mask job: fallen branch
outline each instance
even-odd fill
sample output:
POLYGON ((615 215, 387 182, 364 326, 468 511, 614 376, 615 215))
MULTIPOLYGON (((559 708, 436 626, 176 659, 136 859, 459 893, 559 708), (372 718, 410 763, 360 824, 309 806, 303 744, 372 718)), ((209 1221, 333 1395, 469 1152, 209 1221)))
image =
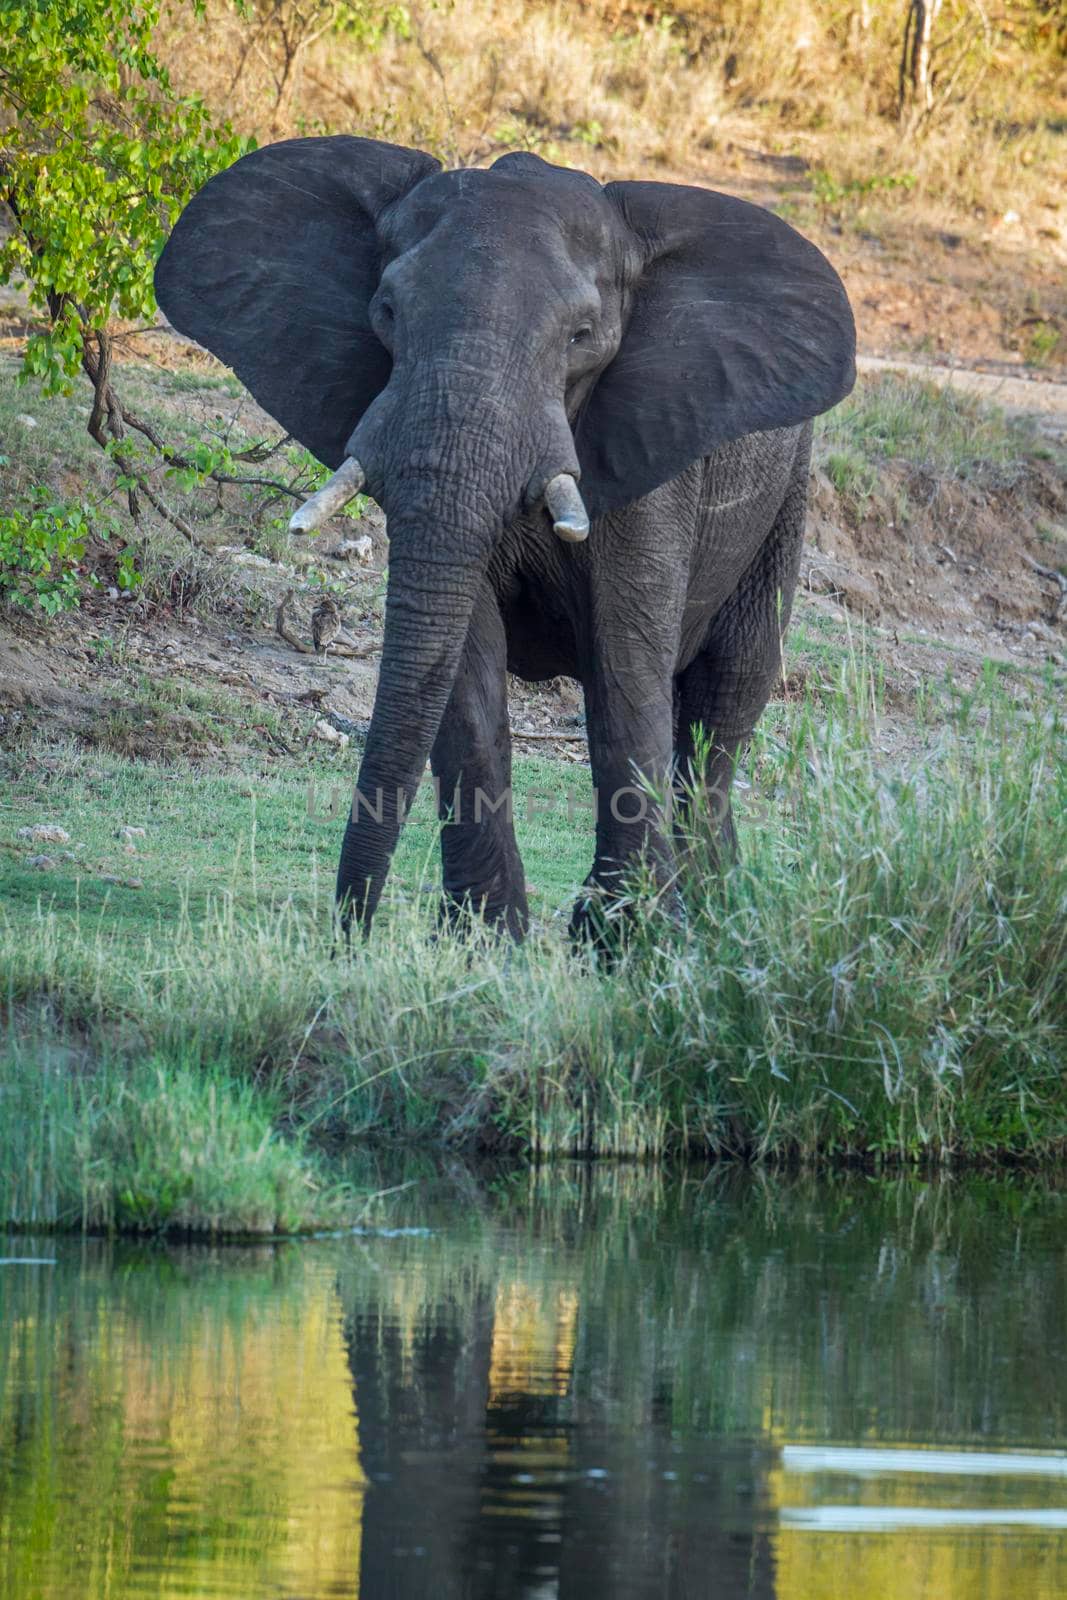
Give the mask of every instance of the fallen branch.
POLYGON ((329 653, 348 659, 364 659, 382 650, 382 644, 377 642, 364 646, 357 646, 340 639, 336 639, 329 644, 329 653))
POLYGON ((1056 583, 1059 589, 1059 594, 1053 610, 1053 618, 1057 617, 1067 601, 1067 578, 1058 569, 1041 564, 1023 552, 1022 559, 1032 570, 1041 576, 1056 583))
POLYGON ((585 732, 540 732, 528 731, 512 728, 511 733, 513 738, 542 741, 579 742, 584 742, 586 736, 585 732))
POLYGON ((313 654, 311 647, 303 643, 292 631, 289 624, 287 612, 288 607, 293 597, 293 591, 291 587, 284 594, 276 609, 275 624, 277 634, 296 651, 303 654, 313 654))

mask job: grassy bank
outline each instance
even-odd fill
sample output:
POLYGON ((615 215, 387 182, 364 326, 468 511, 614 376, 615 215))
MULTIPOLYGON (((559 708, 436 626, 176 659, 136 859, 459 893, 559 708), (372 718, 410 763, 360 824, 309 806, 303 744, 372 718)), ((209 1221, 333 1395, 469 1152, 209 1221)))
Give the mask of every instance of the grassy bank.
MULTIPOLYGON (((1054 684, 1010 695, 991 674, 965 698, 942 686, 919 697, 920 739, 909 762, 887 771, 878 753, 878 687, 862 662, 849 663, 837 691, 778 710, 752 748, 742 805, 743 862, 725 880, 693 883, 684 927, 650 906, 642 935, 614 973, 597 972, 567 952, 556 912, 586 868, 590 842, 560 801, 523 839, 541 883, 539 931, 524 949, 434 941, 430 819, 408 831, 391 895, 372 942, 350 961, 332 958, 320 855, 332 858, 335 830, 308 821, 295 778, 249 804, 247 779, 112 765, 79 774, 26 764, 18 790, 24 811, 41 781, 50 820, 77 826, 92 787, 92 825, 105 833, 152 814, 130 808, 136 785, 152 784, 162 811, 137 858, 143 888, 107 883, 71 862, 65 878, 37 872, 38 896, 25 892, 26 862, 14 862, 0 940, 5 1026, 0 1133, 0 1209, 6 1219, 208 1227, 229 1216, 290 1227, 315 1224, 343 1202, 316 1185, 314 1147, 348 1139, 459 1141, 536 1153, 658 1154, 683 1147, 768 1160, 1045 1158, 1067 1145, 1065 953, 1067 890, 1067 770, 1054 684), (209 874, 197 848, 225 854, 229 874, 209 874)), ((530 763, 523 782, 542 788, 546 763, 530 763)))
POLYGON ((27 1039, 12 1030, 3 1052, 2 1081, 4 1122, 0 1134, 0 1198, 6 1222, 35 1229, 80 1228, 136 1233, 169 1230, 182 1233, 237 1236, 300 1232, 334 1225, 350 1217, 360 1203, 299 1137, 283 1137, 276 1129, 284 1105, 276 1091, 234 1074, 227 1066, 186 1065, 174 1051, 164 1050, 158 1057, 115 1051, 91 1058, 34 1030, 27 1039))

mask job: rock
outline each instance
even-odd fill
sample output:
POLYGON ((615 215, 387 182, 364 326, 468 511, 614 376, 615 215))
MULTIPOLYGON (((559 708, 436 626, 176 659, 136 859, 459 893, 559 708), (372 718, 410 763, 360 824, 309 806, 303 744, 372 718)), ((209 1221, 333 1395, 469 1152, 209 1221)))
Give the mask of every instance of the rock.
POLYGON ((314 725, 313 733, 323 741, 343 749, 349 744, 350 740, 348 735, 340 731, 324 718, 319 718, 314 725))
POLYGON ((110 873, 100 874, 100 881, 104 883, 117 885, 122 882, 119 876, 110 873))
POLYGON ((124 879, 124 886, 130 889, 139 890, 144 887, 143 880, 135 877, 124 879))
POLYGON ((269 559, 252 551, 242 550, 234 559, 235 564, 247 567, 253 567, 270 570, 277 565, 269 559))
POLYGON ((29 429, 35 429, 38 425, 37 419, 30 414, 22 413, 15 416, 15 422, 24 428, 29 429))
POLYGON ((370 563, 373 557, 373 546, 372 541, 368 535, 362 535, 354 539, 344 539, 336 548, 330 552, 331 556, 337 559, 357 562, 365 565, 370 563))
POLYGON ((27 858, 26 865, 32 869, 44 871, 51 870, 55 868, 57 864, 54 858, 46 854, 41 854, 27 858))
POLYGON ((70 842, 70 835, 65 829, 56 824, 37 824, 30 826, 23 827, 18 830, 18 837, 33 842, 45 842, 66 844, 70 842))
POLYGON ((116 831, 115 837, 123 840, 128 843, 132 843, 136 838, 146 838, 146 830, 143 826, 129 825, 122 825, 116 831))
POLYGON ((876 618, 881 609, 878 586, 867 576, 828 556, 818 556, 802 565, 801 580, 812 593, 827 595, 845 605, 852 611, 867 618, 876 618))
POLYGON ((369 732, 370 722, 365 720, 360 721, 349 718, 340 713, 328 709, 324 715, 324 720, 330 723, 336 731, 349 738, 365 739, 369 732))

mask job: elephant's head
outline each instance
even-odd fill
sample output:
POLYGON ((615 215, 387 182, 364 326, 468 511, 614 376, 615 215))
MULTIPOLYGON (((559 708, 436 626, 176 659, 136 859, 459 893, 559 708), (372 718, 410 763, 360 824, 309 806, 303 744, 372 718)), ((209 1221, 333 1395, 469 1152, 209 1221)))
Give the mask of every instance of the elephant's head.
POLYGON ((546 500, 561 537, 582 538, 590 517, 634 501, 732 437, 807 420, 839 400, 853 384, 853 329, 843 287, 821 253, 770 212, 712 191, 642 181, 606 185, 528 155, 507 155, 488 170, 444 171, 427 155, 351 136, 285 142, 254 152, 209 182, 184 211, 156 269, 157 298, 172 324, 229 363, 262 406, 326 465, 343 469, 331 497, 336 504, 363 482, 388 513, 390 551, 384 649, 377 698, 338 875, 338 896, 368 922, 378 900, 407 802, 417 786, 455 677, 475 598, 493 547, 509 520, 546 500))

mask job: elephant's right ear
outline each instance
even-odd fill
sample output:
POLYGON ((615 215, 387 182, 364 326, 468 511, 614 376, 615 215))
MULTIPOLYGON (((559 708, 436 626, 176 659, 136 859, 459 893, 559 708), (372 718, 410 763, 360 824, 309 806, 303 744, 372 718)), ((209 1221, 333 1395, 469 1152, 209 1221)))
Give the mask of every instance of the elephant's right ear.
POLYGON ((265 410, 328 467, 338 467, 353 427, 389 379, 392 360, 369 326, 368 304, 377 287, 380 265, 375 221, 381 211, 441 165, 431 156, 372 140, 340 136, 286 141, 253 152, 210 180, 183 211, 156 266, 155 285, 158 302, 171 324, 229 365, 265 410))
POLYGON ((643 261, 619 350, 590 393, 574 433, 582 472, 581 494, 591 517, 641 498, 726 442, 752 433, 794 426, 827 410, 851 391, 855 377, 855 328, 847 296, 839 277, 820 251, 779 217, 757 205, 710 190, 650 181, 609 183, 603 194, 616 206, 643 261))

